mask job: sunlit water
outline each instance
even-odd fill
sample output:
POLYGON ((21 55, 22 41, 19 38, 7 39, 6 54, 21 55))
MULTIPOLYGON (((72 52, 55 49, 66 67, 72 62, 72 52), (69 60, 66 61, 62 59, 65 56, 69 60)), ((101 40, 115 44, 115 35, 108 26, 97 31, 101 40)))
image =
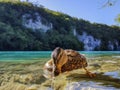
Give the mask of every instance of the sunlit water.
MULTIPOLYGON (((4 52, 0 52, 0 61, 22 61, 20 60, 24 61, 37 60, 38 60, 42 58, 50 58, 51 52, 52 51, 2 51, 4 52)), ((85 54, 87 58, 101 57, 104 56, 111 56, 112 54, 113 57, 120 58, 119 54, 120 56, 120 51, 79 51, 79 53, 84 54, 85 54)))
MULTIPOLYGON (((11 62, 9 63, 16 62, 29 62, 27 63, 32 62, 38 61, 43 62, 45 59, 45 61, 49 60, 49 59, 51 56, 51 51, 11 51, 13 52, 9 51, 2 51, 4 52, 0 52, 0 62, 9 62, 7 63, 11 62)), ((120 90, 120 89, 114 88, 116 87, 108 86, 110 87, 101 85, 101 83, 97 83, 92 81, 82 81, 78 82, 78 81, 76 82, 69 82, 66 86, 65 90, 120 90)), ((78 51, 82 54, 86 54, 85 55, 88 59, 93 60, 96 58, 100 58, 106 56, 111 56, 109 57, 120 59, 120 51, 78 51)), ((120 78, 120 72, 118 71, 114 71, 112 72, 106 72, 105 75, 111 75, 111 76, 116 78, 120 78)), ((48 90, 52 90, 53 88, 48 87, 48 90)), ((113 60, 112 62, 114 62, 113 60)))

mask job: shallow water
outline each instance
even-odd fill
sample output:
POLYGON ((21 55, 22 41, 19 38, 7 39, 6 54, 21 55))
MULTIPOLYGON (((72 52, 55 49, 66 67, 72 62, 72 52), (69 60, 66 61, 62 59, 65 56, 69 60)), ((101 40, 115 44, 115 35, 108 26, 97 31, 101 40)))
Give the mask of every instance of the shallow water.
POLYGON ((100 85, 103 83, 98 83, 90 81, 86 82, 88 81, 82 81, 80 82, 73 82, 68 85, 66 89, 67 90, 114 90, 117 88, 111 87, 110 86, 108 87, 100 85))
POLYGON ((120 79, 120 71, 113 71, 111 72, 105 72, 104 75, 108 75, 114 77, 112 78, 116 78, 120 79))
POLYGON ((33 90, 120 90, 120 51, 79 51, 80 53, 85 54, 86 58, 87 57, 89 65, 88 68, 91 72, 93 72, 97 73, 97 77, 92 79, 86 76, 84 71, 82 70, 73 71, 66 75, 67 74, 62 74, 61 76, 55 77, 58 78, 53 81, 53 83, 55 85, 52 85, 50 80, 46 79, 42 76, 43 72, 42 70, 44 63, 50 59, 51 51, 26 51, 24 52, 20 51, 14 52, 16 51, 11 52, 7 51, 8 52, 4 51, 5 52, 0 52, 0 90, 11 90, 12 87, 12 90, 32 90, 28 88, 37 88, 33 90), (80 74, 82 73, 83 75, 80 74), (110 76, 112 77, 107 77, 110 76))

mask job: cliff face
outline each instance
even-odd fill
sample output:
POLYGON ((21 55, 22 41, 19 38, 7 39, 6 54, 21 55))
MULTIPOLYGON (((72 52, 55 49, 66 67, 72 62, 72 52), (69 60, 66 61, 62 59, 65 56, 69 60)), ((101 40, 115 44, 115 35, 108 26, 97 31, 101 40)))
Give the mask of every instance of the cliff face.
MULTIPOLYGON (((33 30, 40 29, 44 30, 42 31, 46 33, 48 30, 52 30, 53 28, 52 23, 48 22, 46 23, 48 24, 44 24, 42 23, 40 14, 36 13, 34 13, 36 18, 36 20, 33 20, 33 19, 30 14, 27 14, 23 15, 23 20, 22 18, 23 22, 23 26, 26 26, 24 27, 29 28, 33 30)), ((101 43, 101 39, 94 38, 92 35, 88 35, 86 31, 85 33, 84 30, 80 36, 79 32, 78 34, 75 28, 73 31, 73 35, 76 37, 77 37, 78 40, 84 44, 84 50, 91 51, 95 50, 97 47, 100 51, 100 46, 102 42, 101 43)), ((116 39, 113 41, 108 41, 108 45, 107 46, 108 50, 114 50, 116 47, 116 50, 120 50, 120 46, 118 41, 116 39), (114 45, 115 43, 115 47, 114 45)))
POLYGON ((41 29, 45 32, 47 32, 47 30, 52 29, 52 23, 47 22, 47 24, 43 24, 41 20, 41 17, 39 13, 34 13, 34 15, 36 19, 34 20, 31 15, 32 14, 25 14, 22 16, 22 20, 23 24, 22 22, 23 26, 26 26, 24 27, 29 28, 33 30, 40 29, 41 29))
MULTIPOLYGON (((92 51, 96 49, 97 49, 101 50, 100 49, 102 42, 101 41, 103 40, 95 38, 91 35, 88 35, 87 32, 83 32, 82 35, 78 34, 76 31, 76 29, 73 33, 78 39, 80 41, 84 43, 84 50, 88 51, 92 51)), ((107 46, 108 50, 112 50, 110 51, 115 50, 116 47, 116 50, 120 50, 120 46, 118 41, 116 39, 113 41, 108 41, 108 45, 107 46)))
POLYGON ((52 11, 42 7, 34 6, 33 4, 25 2, 21 2, 17 1, 16 3, 10 2, 0 2, 0 50, 51 50, 58 46, 64 48, 70 48, 78 50, 90 50, 88 51, 95 50, 120 50, 120 28, 116 26, 108 26, 103 24, 91 23, 87 21, 80 19, 71 17, 68 15, 58 12, 52 11))
POLYGON ((96 48, 100 48, 101 42, 101 40, 97 39, 90 35, 87 35, 86 31, 85 33, 84 31, 82 35, 77 34, 79 35, 77 35, 79 41, 83 42, 84 44, 84 50, 92 51, 93 50, 96 48))

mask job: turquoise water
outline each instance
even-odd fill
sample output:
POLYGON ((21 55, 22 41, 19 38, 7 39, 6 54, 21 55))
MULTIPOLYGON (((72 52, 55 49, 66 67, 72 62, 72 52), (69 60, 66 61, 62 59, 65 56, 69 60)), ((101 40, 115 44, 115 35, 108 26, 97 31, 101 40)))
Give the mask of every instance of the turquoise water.
MULTIPOLYGON (((38 60, 48 58, 50 58, 51 54, 51 51, 4 51, 0 52, 0 61, 17 61, 15 60, 19 61, 24 60, 22 61, 26 60, 29 61, 34 60, 38 60)), ((120 51, 79 51, 79 53, 84 54, 85 54, 87 58, 95 57, 104 56, 110 55, 115 56, 120 56, 120 51)))
POLYGON ((15 60, 19 61, 23 60, 21 61, 28 60, 29 61, 34 60, 38 60, 42 58, 42 59, 45 58, 50 58, 50 57, 51 52, 49 51, 38 51, 40 52, 36 51, 3 51, 5 52, 0 52, 0 61, 17 61, 15 60))
MULTIPOLYGON (((50 58, 51 54, 51 51, 2 51, 4 52, 0 52, 0 61, 8 61, 23 60, 38 60, 42 58, 42 59, 45 58, 50 58)), ((105 56, 110 55, 118 57, 117 56, 119 57, 120 55, 120 51, 79 51, 79 53, 87 55, 85 56, 89 58, 94 57, 105 56)))
POLYGON ((113 56, 119 56, 120 55, 120 51, 80 51, 80 53, 85 54, 88 58, 93 57, 97 57, 102 56, 100 57, 105 56, 110 56, 108 55, 113 56))
MULTIPOLYGON (((17 81, 18 87, 22 84, 28 87, 30 84, 33 85, 35 84, 39 86, 41 83, 41 86, 49 89, 39 89, 42 90, 57 90, 52 88, 51 83, 48 82, 50 81, 46 79, 42 76, 43 74, 43 67, 47 60, 48 61, 50 59, 51 55, 51 51, 4 51, 0 52, 0 78, 1 82, 5 82, 7 83, 3 86, 0 86, 0 88, 6 88, 4 89, 0 89, 1 90, 12 90, 7 88, 13 88, 13 85, 9 86, 6 85, 10 83, 9 82, 10 80, 14 80, 10 78, 16 78, 17 76, 17 80, 15 81, 11 81, 15 83, 14 87, 16 87, 16 83, 17 81), (7 77, 9 78, 7 82, 6 80, 6 76, 7 77), (29 76, 31 75, 33 76, 31 79, 29 76), (24 77, 28 77, 28 79, 27 79, 24 77), (29 77, 30 79, 29 81, 29 77), (26 83, 28 84, 25 84, 26 83)), ((86 68, 91 69, 90 72, 95 72, 101 75, 101 73, 104 73, 104 75, 99 78, 93 79, 85 77, 81 78, 78 76, 82 73, 80 71, 80 73, 76 71, 69 73, 70 74, 72 79, 67 79, 63 78, 63 86, 61 84, 61 82, 57 83, 55 81, 54 85, 56 85, 56 87, 54 88, 57 88, 57 84, 59 88, 60 86, 65 88, 64 90, 69 90, 71 89, 69 88, 74 88, 70 90, 110 90, 120 90, 120 89, 116 89, 119 88, 120 88, 120 84, 119 87, 115 86, 118 85, 116 81, 115 83, 114 78, 110 83, 108 78, 104 80, 105 75, 108 75, 119 80, 120 76, 120 51, 79 51, 79 53, 84 54, 88 59, 90 65, 86 68), (107 82, 105 81, 108 80, 107 82)), ((58 81, 61 81, 61 78, 64 77, 65 74, 63 74, 63 76, 59 78, 58 77, 58 81)), ((18 89, 21 90, 23 89, 18 89)))

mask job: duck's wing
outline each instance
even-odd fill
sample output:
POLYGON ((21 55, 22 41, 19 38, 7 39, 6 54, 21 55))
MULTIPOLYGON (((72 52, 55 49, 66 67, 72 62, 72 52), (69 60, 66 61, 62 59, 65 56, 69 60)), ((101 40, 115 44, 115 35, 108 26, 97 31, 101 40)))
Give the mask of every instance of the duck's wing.
POLYGON ((65 51, 68 56, 68 62, 65 64, 64 64, 62 68, 62 72, 69 71, 81 68, 83 67, 87 67, 87 64, 86 57, 78 52, 74 50, 69 49, 65 51))

